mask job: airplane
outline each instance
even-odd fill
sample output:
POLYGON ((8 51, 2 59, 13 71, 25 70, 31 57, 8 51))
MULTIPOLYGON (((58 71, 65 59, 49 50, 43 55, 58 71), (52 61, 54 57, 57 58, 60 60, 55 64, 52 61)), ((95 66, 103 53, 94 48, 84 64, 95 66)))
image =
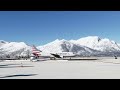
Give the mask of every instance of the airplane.
POLYGON ((42 53, 42 51, 36 48, 34 44, 32 47, 32 52, 30 58, 33 62, 33 60, 41 61, 50 60, 48 59, 56 58, 51 54, 46 54, 46 55, 42 53))
POLYGON ((72 52, 67 52, 53 53, 48 53, 47 55, 43 54, 42 55, 42 51, 36 48, 34 44, 32 47, 32 54, 30 59, 33 60, 38 60, 36 59, 40 60, 38 59, 42 60, 46 59, 49 60, 47 59, 53 60, 58 59, 62 59, 66 57, 75 57, 76 55, 72 52))

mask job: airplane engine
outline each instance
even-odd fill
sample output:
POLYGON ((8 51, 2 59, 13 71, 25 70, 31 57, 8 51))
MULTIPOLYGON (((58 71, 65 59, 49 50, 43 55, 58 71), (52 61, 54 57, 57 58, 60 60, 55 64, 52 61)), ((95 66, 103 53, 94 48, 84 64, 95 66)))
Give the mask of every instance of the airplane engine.
POLYGON ((30 60, 34 60, 36 58, 34 57, 30 57, 30 60))

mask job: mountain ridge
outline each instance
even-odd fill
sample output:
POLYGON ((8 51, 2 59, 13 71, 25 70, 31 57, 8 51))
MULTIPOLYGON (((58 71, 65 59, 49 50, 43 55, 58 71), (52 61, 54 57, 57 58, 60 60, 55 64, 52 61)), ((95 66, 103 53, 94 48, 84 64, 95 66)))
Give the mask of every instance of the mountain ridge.
MULTIPOLYGON (((49 53, 53 52, 51 53, 66 52, 73 52, 77 54, 77 55, 86 56, 107 56, 116 55, 120 56, 120 44, 119 44, 116 42, 112 40, 105 38, 101 38, 97 36, 87 36, 89 37, 84 37, 77 40, 67 40, 63 39, 61 40, 57 39, 47 44, 40 46, 36 47, 39 49, 43 51, 43 53, 49 53)), ((31 46, 30 46, 23 42, 9 42, 2 40, 0 40, 0 54, 3 55, 8 55, 6 54, 15 55, 28 55, 28 54, 30 55, 31 50, 31 46)))

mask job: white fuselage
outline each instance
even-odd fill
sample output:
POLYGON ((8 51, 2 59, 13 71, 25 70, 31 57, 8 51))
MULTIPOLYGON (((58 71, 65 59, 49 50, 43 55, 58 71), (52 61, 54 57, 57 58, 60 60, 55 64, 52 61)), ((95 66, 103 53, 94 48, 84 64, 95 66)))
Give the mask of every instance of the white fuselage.
POLYGON ((76 55, 72 52, 60 52, 62 53, 57 53, 58 55, 63 56, 72 56, 76 55))
MULTIPOLYGON (((67 57, 74 57, 76 55, 72 52, 61 52, 57 53, 53 53, 53 54, 57 54, 58 55, 62 58, 67 57)), ((40 58, 48 58, 55 57, 49 53, 41 53, 40 58)), ((35 59, 34 55, 33 57, 32 55, 31 59, 35 59)))

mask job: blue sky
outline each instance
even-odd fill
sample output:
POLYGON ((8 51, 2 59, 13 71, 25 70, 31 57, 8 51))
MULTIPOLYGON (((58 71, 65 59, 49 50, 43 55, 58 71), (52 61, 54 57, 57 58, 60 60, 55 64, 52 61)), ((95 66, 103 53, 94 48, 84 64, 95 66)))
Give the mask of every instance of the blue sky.
POLYGON ((29 44, 42 45, 52 41, 56 39, 68 39, 66 40, 74 39, 78 39, 82 37, 91 36, 98 36, 102 38, 108 38, 116 41, 120 43, 120 11, 0 11, 0 40, 13 41, 21 41, 25 42, 29 44))

